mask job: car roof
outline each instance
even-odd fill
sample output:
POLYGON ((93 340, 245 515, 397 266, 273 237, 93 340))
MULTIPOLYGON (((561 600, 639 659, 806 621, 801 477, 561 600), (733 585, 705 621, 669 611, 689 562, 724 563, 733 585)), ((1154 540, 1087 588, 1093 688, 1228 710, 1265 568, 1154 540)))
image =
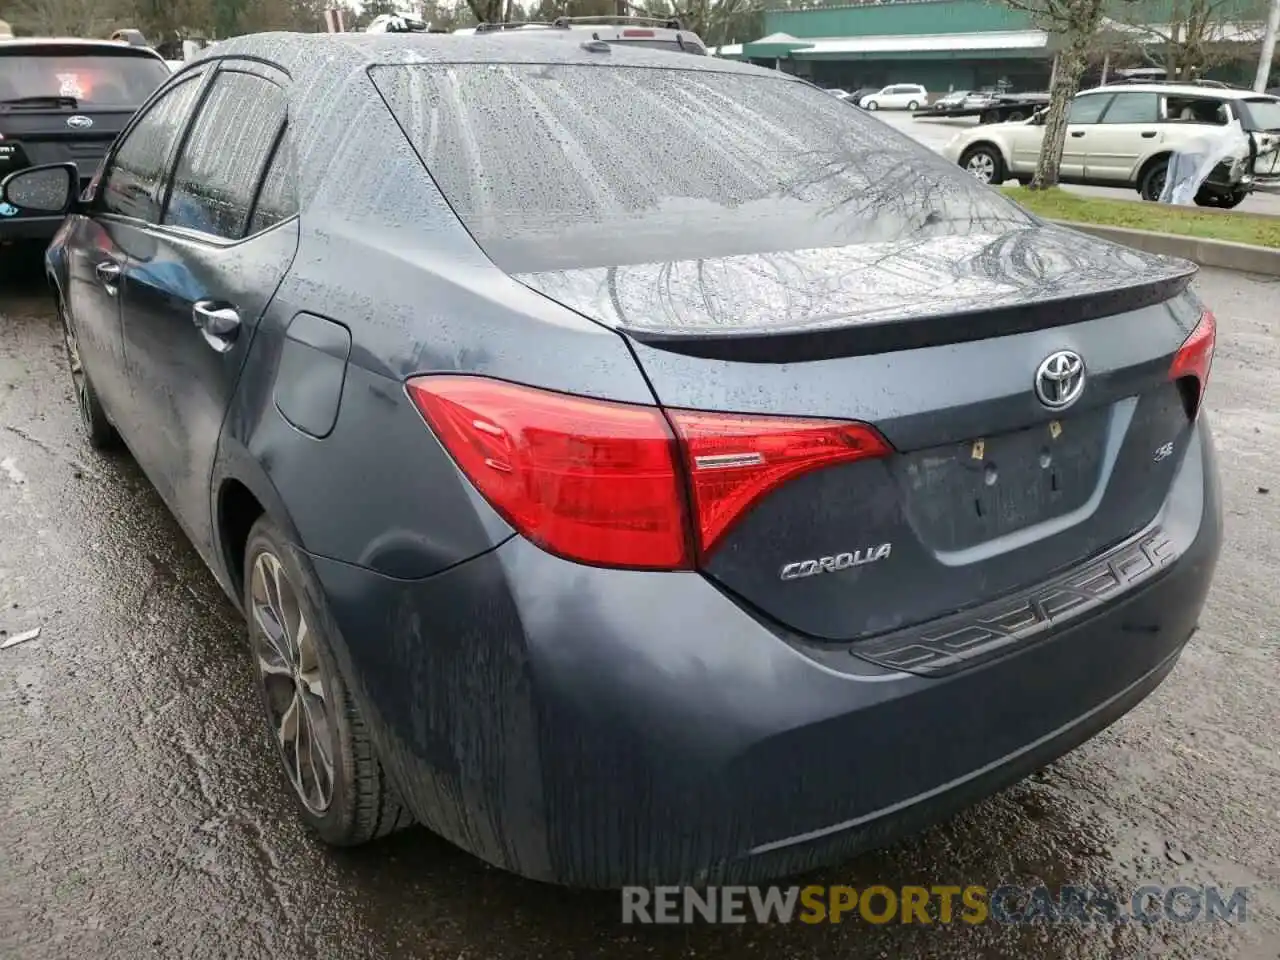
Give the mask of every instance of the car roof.
POLYGON ((478 34, 288 33, 280 32, 249 35, 227 39, 204 51, 191 64, 218 57, 251 57, 273 62, 286 70, 295 81, 318 73, 329 74, 335 69, 353 71, 375 66, 424 63, 537 64, 565 64, 634 66, 691 71, 744 74, 802 82, 779 72, 715 57, 673 57, 669 52, 635 45, 611 45, 607 54, 586 49, 586 43, 565 43, 563 35, 545 31, 529 31, 521 43, 509 43, 508 37, 522 33, 518 30, 510 34, 478 34))
POLYGON ((1189 83, 1185 84, 1171 83, 1131 83, 1126 82, 1105 85, 1080 91, 1079 95, 1126 91, 1131 92, 1160 93, 1178 96, 1193 96, 1232 100, 1257 98, 1264 95, 1248 89, 1189 83))

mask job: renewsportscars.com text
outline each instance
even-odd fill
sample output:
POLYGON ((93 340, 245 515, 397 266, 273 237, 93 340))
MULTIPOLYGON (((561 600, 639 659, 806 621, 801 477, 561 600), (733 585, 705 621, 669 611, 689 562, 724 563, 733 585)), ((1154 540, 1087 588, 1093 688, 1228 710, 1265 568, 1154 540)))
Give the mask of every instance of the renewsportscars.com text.
POLYGON ((1240 887, 1143 885, 1127 892, 1080 886, 1015 886, 947 885, 890 887, 878 884, 866 887, 809 885, 803 887, 755 886, 623 888, 622 893, 622 923, 633 924, 842 923, 901 924, 1091 924, 1227 922, 1241 923, 1247 920, 1248 889, 1240 887))

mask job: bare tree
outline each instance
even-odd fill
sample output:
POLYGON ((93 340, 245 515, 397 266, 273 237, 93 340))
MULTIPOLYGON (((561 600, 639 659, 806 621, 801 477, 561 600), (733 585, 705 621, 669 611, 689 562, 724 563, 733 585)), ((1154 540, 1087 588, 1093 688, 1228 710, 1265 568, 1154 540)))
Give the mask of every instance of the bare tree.
POLYGON ((113 3, 93 0, 21 0, 9 8, 8 16, 18 28, 37 35, 83 37, 105 37, 116 24, 120 11, 113 3))
POLYGON ((657 17, 668 16, 678 17, 684 26, 696 33, 711 46, 747 36, 751 26, 755 29, 757 37, 762 26, 758 22, 762 11, 766 5, 762 0, 640 0, 640 2, 627 4, 630 13, 657 17))
POLYGON ((1034 22, 1055 37, 1059 46, 1041 150, 1030 189, 1046 189, 1057 185, 1065 140, 1068 112, 1086 65, 1088 56, 1103 19, 1104 0, 1004 0, 1005 4, 1028 14, 1034 22))
POLYGON ((1110 31, 1127 35, 1147 62, 1165 68, 1168 79, 1186 80, 1218 64, 1242 58, 1245 48, 1259 42, 1266 4, 1259 0, 1174 0, 1170 3, 1137 3, 1129 5, 1122 20, 1109 26, 1110 31))

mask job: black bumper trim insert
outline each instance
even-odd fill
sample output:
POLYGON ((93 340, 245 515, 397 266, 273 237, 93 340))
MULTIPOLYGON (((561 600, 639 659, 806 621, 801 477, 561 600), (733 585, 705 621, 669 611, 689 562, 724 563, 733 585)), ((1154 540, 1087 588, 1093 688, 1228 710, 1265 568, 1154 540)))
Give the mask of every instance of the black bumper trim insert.
POLYGON ((1157 525, 1085 565, 1026 591, 918 626, 850 644, 850 654, 889 669, 931 676, 950 674, 1006 653, 1011 646, 1029 641, 1090 612, 1156 576, 1180 556, 1172 538, 1157 525))

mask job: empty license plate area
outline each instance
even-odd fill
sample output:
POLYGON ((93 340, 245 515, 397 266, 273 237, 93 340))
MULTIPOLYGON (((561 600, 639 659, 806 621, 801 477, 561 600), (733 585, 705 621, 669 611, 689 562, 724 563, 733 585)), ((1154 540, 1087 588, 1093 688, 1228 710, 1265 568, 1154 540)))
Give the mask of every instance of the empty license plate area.
POLYGON ((1105 451, 1110 410, 1105 408, 1045 422, 1022 430, 911 453, 896 458, 896 474, 903 493, 905 513, 920 539, 931 549, 944 552, 964 549, 1071 512, 1087 503, 1098 485, 1105 451))

